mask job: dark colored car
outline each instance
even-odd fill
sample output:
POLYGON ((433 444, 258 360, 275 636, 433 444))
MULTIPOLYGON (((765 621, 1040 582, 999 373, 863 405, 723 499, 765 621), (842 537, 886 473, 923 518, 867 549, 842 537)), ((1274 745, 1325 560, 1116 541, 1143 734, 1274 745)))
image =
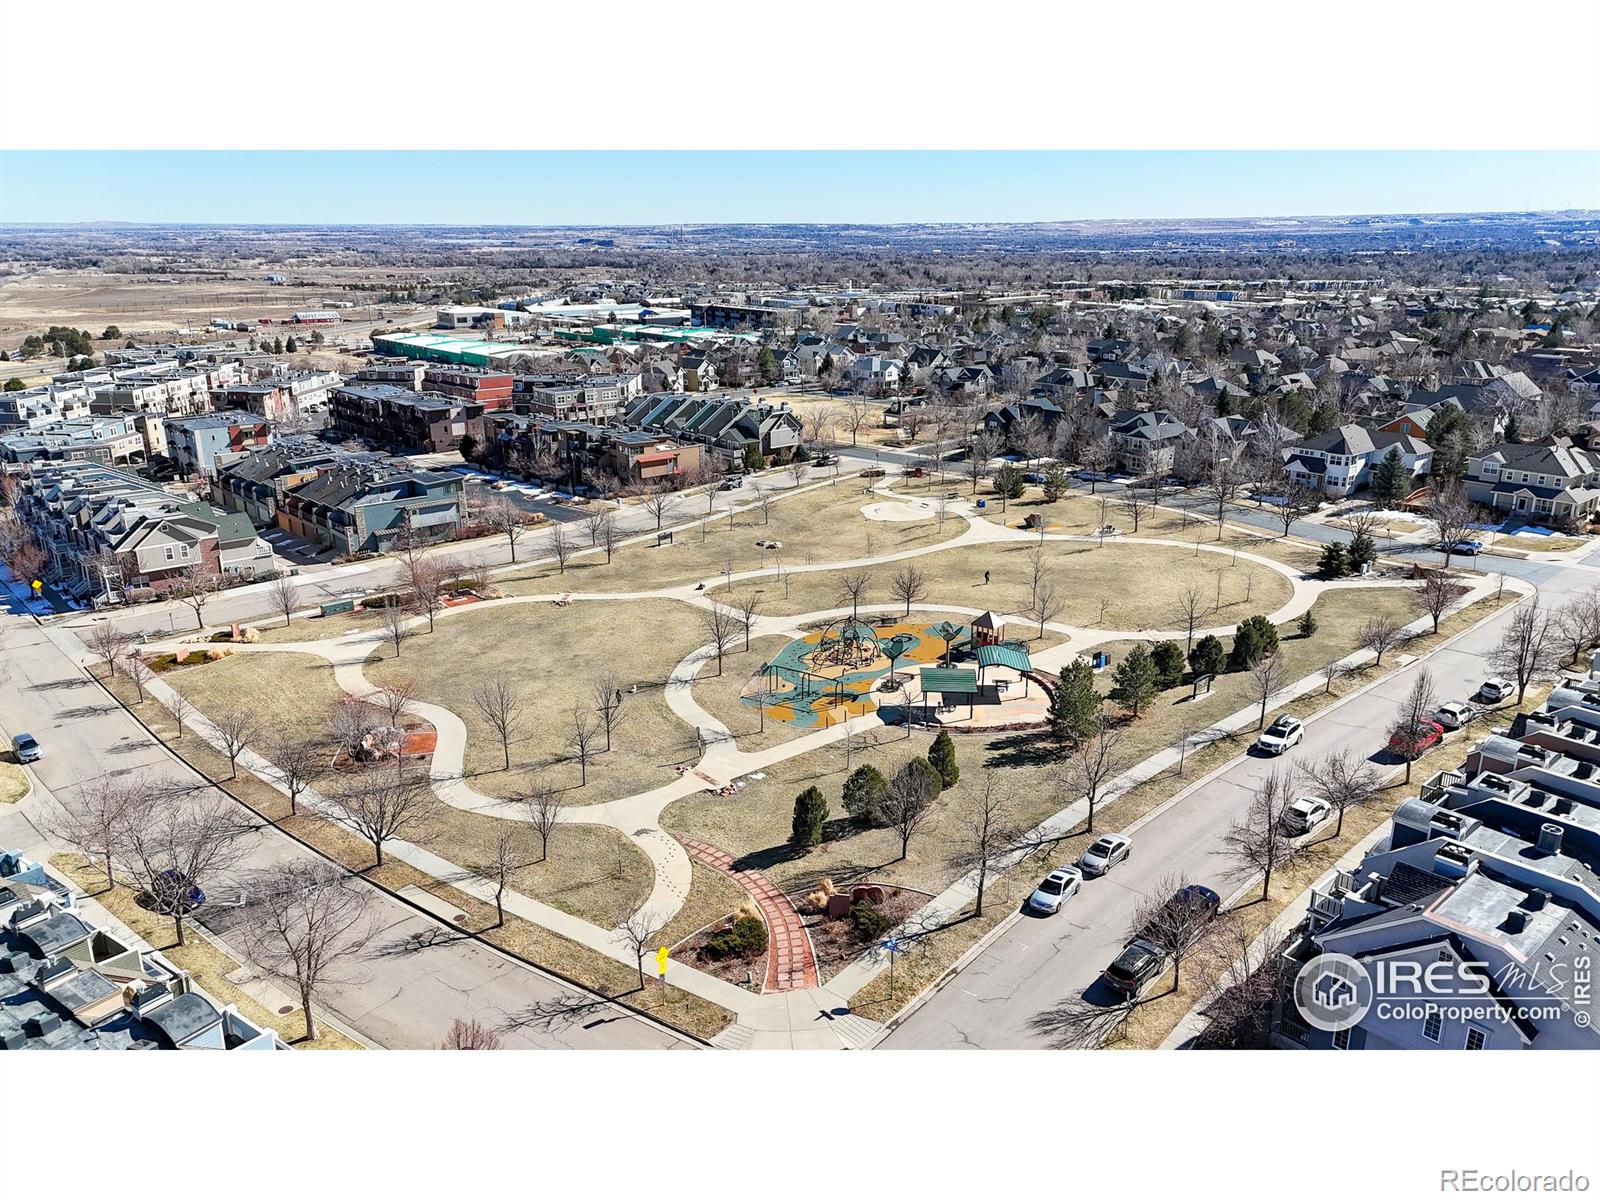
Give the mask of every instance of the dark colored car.
POLYGON ((1118 956, 1104 971, 1104 977, 1113 988, 1129 997, 1136 997, 1154 979, 1162 972, 1166 956, 1152 943, 1142 938, 1136 938, 1126 946, 1118 956))
POLYGON ((206 899, 204 891, 184 873, 170 868, 156 876, 150 889, 143 892, 136 898, 141 907, 169 916, 178 913, 187 915, 201 907, 206 899))

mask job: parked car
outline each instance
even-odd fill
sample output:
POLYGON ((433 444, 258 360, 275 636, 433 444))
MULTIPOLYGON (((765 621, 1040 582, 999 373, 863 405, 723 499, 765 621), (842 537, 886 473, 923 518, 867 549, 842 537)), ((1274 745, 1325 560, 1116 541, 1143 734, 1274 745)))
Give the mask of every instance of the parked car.
POLYGON ((1388 748, 1391 752, 1403 758, 1415 759, 1432 747, 1440 742, 1445 732, 1442 726, 1432 721, 1425 721, 1414 731, 1398 730, 1390 738, 1388 748))
POLYGON ((1476 711, 1469 702, 1447 702, 1438 708, 1432 719, 1446 730, 1455 730, 1463 728, 1473 717, 1476 711))
POLYGON ((1075 867, 1069 865, 1053 869, 1029 897, 1028 906, 1037 911, 1049 914, 1057 913, 1065 901, 1077 893, 1082 883, 1082 873, 1075 867))
POLYGON ((1156 942, 1161 941, 1161 930, 1179 923, 1185 926, 1203 925, 1214 919, 1220 909, 1221 898, 1213 889, 1199 885, 1187 885, 1178 889, 1154 916, 1136 933, 1135 938, 1156 942))
POLYGON ((14 758, 19 764, 37 761, 42 757, 42 747, 30 733, 21 732, 11 737, 11 747, 14 758))
POLYGON ((1491 703, 1499 703, 1508 699, 1514 694, 1515 688, 1511 682, 1502 678, 1491 677, 1481 685, 1477 694, 1479 698, 1491 703))
POLYGON ((1101 876, 1128 857, 1131 850, 1131 840, 1122 834, 1104 834, 1083 852, 1078 863, 1080 869, 1086 876, 1101 876))
POLYGON ((1280 755, 1304 739, 1304 724, 1299 719, 1285 715, 1279 717, 1260 734, 1255 744, 1255 748, 1267 754, 1280 755))
POLYGON ((1283 813, 1281 820, 1283 831, 1291 836, 1299 836, 1309 833, 1332 816, 1332 806, 1328 802, 1316 797, 1306 796, 1295 799, 1283 813))
POLYGON ((719 491, 728 491, 737 490, 743 483, 743 476, 728 476, 723 478, 717 486, 719 491))
POLYGON ((1155 944, 1143 938, 1136 938, 1127 944, 1118 956, 1103 972, 1104 978, 1114 989, 1131 998, 1139 995, 1163 970, 1166 956, 1155 944))
POLYGON ((1436 548, 1442 553, 1466 556, 1476 556, 1484 550, 1484 543, 1475 539, 1462 539, 1451 543, 1440 542, 1436 548))

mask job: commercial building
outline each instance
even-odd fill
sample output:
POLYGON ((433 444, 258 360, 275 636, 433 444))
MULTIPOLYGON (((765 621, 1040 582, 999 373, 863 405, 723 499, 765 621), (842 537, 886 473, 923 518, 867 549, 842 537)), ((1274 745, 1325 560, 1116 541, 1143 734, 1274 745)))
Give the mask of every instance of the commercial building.
POLYGON ((692 302, 689 306, 692 325, 715 328, 747 328, 766 329, 792 323, 796 315, 794 307, 723 301, 692 302))
POLYGON ((548 353, 513 343, 478 340, 431 333, 373 335, 372 342, 374 354, 467 366, 507 368, 518 362, 532 362, 548 353))
POLYGON ((165 418, 166 453, 182 476, 211 476, 215 474, 219 457, 236 456, 267 445, 272 439, 272 425, 266 418, 243 410, 230 409, 189 417, 165 418))

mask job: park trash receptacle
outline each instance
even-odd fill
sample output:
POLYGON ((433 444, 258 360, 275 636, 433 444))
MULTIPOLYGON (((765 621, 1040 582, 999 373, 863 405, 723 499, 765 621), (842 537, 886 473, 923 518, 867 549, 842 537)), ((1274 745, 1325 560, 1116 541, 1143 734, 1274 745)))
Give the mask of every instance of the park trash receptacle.
POLYGON ((986 506, 986 501, 980 498, 976 503, 976 507, 979 509, 984 509, 986 506))

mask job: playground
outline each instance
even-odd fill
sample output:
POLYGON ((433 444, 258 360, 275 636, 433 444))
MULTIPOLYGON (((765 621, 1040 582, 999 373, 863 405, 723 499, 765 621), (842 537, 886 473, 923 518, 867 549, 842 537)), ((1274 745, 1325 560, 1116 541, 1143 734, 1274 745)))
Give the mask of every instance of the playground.
MULTIPOLYGON (((806 729, 826 729, 854 717, 879 712, 886 722, 951 723, 958 717, 984 724, 1002 719, 993 709, 1008 699, 1027 695, 1025 675, 1032 668, 1025 647, 1004 639, 1004 627, 993 613, 984 613, 967 624, 946 620, 934 622, 878 616, 870 620, 842 617, 789 642, 751 679, 740 694, 743 705, 763 708, 765 718, 806 729), (984 706, 983 721, 977 716, 977 706, 984 706)), ((1027 720, 1020 710, 1006 710, 1004 720, 1027 720)), ((1041 705, 1028 706, 1034 720, 1043 718, 1041 705)))

